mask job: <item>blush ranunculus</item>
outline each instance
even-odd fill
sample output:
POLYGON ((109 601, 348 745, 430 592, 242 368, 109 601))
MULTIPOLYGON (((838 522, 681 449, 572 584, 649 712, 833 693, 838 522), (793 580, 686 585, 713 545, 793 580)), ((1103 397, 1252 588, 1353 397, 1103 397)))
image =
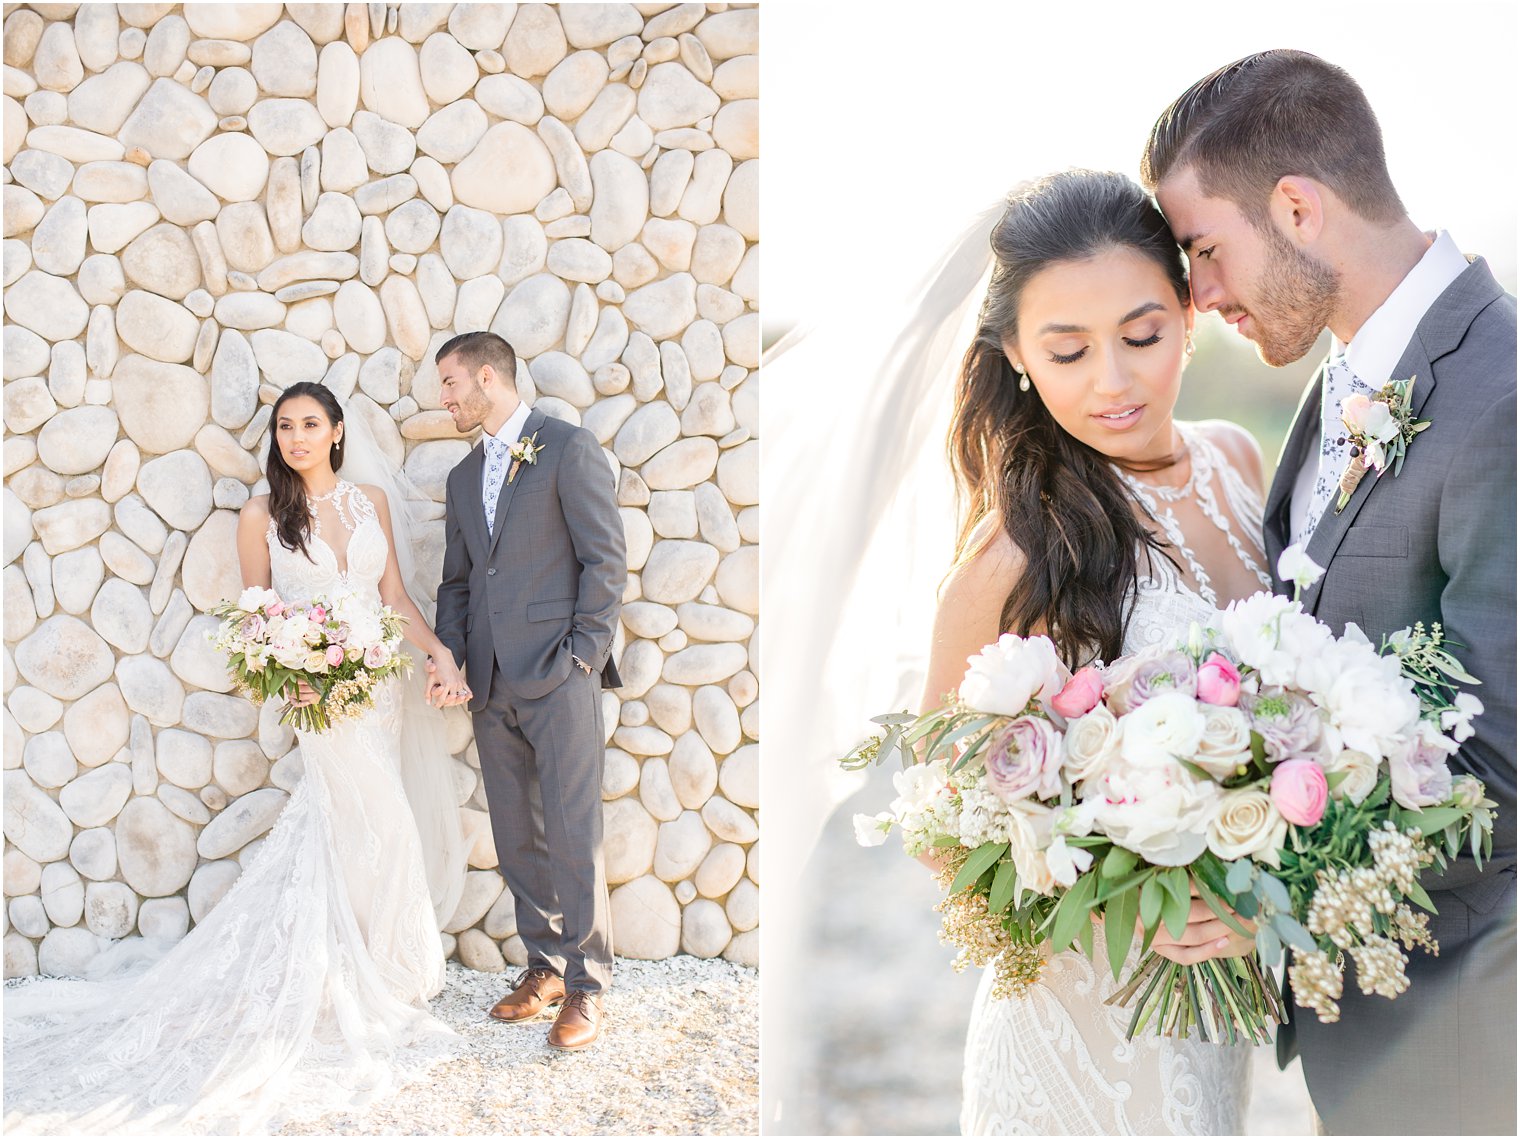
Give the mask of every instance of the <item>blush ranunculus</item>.
POLYGON ((1053 710, 1069 720, 1083 716, 1097 706, 1103 696, 1103 680, 1101 672, 1094 666, 1089 665, 1079 670, 1050 702, 1053 710))
POLYGON ((1062 739, 1046 719, 1030 716, 1017 719, 992 740, 985 763, 987 787, 1005 803, 1012 804, 1029 797, 1050 798, 1061 793, 1060 771, 1062 756, 1062 739))
POLYGON ((1197 696, 1200 701, 1212 705, 1233 707, 1238 703, 1241 677, 1238 668, 1219 652, 1213 652, 1199 667, 1197 681, 1197 696))
POLYGON ((326 651, 326 658, 327 662, 330 667, 338 667, 344 663, 344 649, 339 645, 330 645, 326 651))
POLYGON ((1328 785, 1323 769, 1314 760, 1294 759, 1280 763, 1273 770, 1270 788, 1270 796, 1279 813, 1289 822, 1301 826, 1314 826, 1323 816, 1328 798, 1328 785))

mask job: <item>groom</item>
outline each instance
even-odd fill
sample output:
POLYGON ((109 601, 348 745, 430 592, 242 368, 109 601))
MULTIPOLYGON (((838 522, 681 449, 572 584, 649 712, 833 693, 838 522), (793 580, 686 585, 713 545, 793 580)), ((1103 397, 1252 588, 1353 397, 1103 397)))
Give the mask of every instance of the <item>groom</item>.
POLYGON ((512 893, 529 966, 490 1014, 501 1021, 523 1022, 560 1003, 548 1045, 568 1051, 588 1047, 601 1032, 603 993, 611 981, 612 950, 608 895, 602 852, 601 788, 604 748, 601 690, 621 683, 610 653, 627 572, 624 538, 609 467, 593 434, 523 405, 516 392, 516 356, 507 341, 492 332, 470 332, 447 341, 436 354, 443 403, 461 433, 483 428, 483 439, 448 475, 446 496, 446 546, 435 631, 466 671, 469 689, 436 693, 442 701, 468 696, 501 873, 512 893))
POLYGON ((1354 621, 1376 645, 1384 635, 1415 622, 1440 623, 1467 669, 1480 680, 1484 712, 1450 766, 1479 777, 1497 804, 1493 859, 1480 870, 1469 857, 1421 878, 1439 913, 1430 922, 1441 954, 1409 953, 1409 990, 1393 1001, 1362 994, 1348 974, 1339 1023, 1324 1024, 1301 1010, 1278 1034, 1279 1063, 1299 1053, 1317 1113, 1330 1133, 1515 1134, 1516 1010, 1516 306, 1481 259, 1464 256, 1450 233, 1425 234, 1407 216, 1385 166, 1380 129, 1363 92, 1345 71, 1302 51, 1269 51, 1240 60, 1198 81, 1157 119, 1141 168, 1189 261, 1193 298, 1200 311, 1217 310, 1276 367, 1302 358, 1327 326, 1333 334, 1331 353, 1305 392, 1265 505, 1268 563, 1295 541, 1326 573, 1303 594, 1304 607, 1337 632, 1354 621), (1362 477, 1343 509, 1336 506, 1350 447, 1338 415, 1342 399, 1413 377, 1413 414, 1432 425, 1410 443, 1402 471, 1362 477))

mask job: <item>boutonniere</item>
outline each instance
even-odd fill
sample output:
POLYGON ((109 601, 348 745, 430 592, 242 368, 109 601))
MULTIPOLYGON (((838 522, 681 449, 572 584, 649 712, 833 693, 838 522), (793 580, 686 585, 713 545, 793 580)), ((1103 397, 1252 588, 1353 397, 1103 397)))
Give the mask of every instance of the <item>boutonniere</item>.
POLYGON ((1350 459, 1340 481, 1340 492, 1336 507, 1337 514, 1344 508, 1368 469, 1374 469, 1378 478, 1391 467, 1395 478, 1400 472, 1408 446, 1416 435, 1432 425, 1430 421, 1416 421, 1411 410, 1412 390, 1416 377, 1391 381, 1372 396, 1354 394, 1341 402, 1341 416, 1351 446, 1350 459))
POLYGON ((535 465, 538 457, 545 448, 537 443, 537 431, 533 434, 510 445, 508 449, 508 455, 513 460, 506 480, 510 484, 516 476, 522 464, 535 465))

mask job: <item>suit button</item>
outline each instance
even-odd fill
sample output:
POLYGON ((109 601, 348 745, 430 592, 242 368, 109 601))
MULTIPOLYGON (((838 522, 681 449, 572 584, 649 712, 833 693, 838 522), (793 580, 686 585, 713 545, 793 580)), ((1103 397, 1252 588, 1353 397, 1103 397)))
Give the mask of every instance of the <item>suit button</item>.
POLYGON ((494 576, 497 571, 495 568, 488 568, 487 572, 489 576, 494 576))

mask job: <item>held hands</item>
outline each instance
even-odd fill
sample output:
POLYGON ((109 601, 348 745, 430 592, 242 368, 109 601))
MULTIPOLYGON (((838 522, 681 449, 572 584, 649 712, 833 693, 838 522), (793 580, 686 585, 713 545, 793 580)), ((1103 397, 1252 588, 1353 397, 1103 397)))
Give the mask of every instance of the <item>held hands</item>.
POLYGON ((298 681, 295 695, 287 697, 290 706, 296 708, 309 706, 317 704, 320 698, 319 693, 308 685, 305 681, 298 681))
POLYGON ((440 659, 429 657, 426 666, 428 677, 426 697, 430 705, 440 708, 466 703, 472 696, 471 690, 465 682, 461 673, 451 659, 440 659))
MULTIPOLYGON (((1193 885, 1191 892, 1193 896, 1186 926, 1180 938, 1173 938, 1164 924, 1158 927, 1151 948, 1160 955, 1178 964, 1191 965, 1218 957, 1244 956, 1255 948, 1254 940, 1242 936, 1217 917, 1211 908, 1198 897, 1197 886, 1193 885)), ((1254 923, 1235 913, 1242 926, 1254 932, 1254 923)), ((1143 928, 1136 926, 1143 938, 1143 928)))

